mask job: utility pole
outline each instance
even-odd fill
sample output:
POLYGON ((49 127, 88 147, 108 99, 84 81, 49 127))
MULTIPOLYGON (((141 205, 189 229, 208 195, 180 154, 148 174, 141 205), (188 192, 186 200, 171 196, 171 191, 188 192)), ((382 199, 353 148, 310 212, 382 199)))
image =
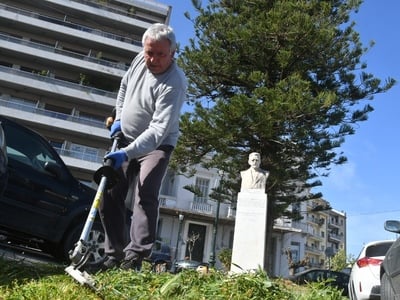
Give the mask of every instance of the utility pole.
POLYGON ((216 258, 216 241, 218 228, 219 218, 219 213, 220 209, 221 201, 223 198, 223 181, 224 173, 223 171, 219 171, 220 180, 218 185, 215 189, 213 194, 213 198, 216 200, 217 204, 216 208, 216 212, 214 220, 213 231, 213 235, 211 251, 209 263, 211 268, 215 266, 216 258))

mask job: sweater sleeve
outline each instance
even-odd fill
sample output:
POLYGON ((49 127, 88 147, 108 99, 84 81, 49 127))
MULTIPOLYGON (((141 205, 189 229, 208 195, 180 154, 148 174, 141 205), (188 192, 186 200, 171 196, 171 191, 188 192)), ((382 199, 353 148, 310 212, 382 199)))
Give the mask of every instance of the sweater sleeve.
POLYGON ((115 120, 119 120, 121 117, 121 113, 124 102, 126 90, 127 82, 127 74, 125 74, 121 81, 119 91, 117 97, 116 104, 115 109, 116 107, 116 115, 115 120))
POLYGON ((162 144, 168 144, 175 146, 177 137, 168 141, 166 139, 174 128, 178 128, 180 111, 185 97, 186 89, 184 85, 172 88, 172 87, 166 88, 158 98, 155 104, 155 109, 152 120, 146 130, 141 133, 134 141, 124 148, 130 160, 131 159, 144 155, 154 150, 162 144))

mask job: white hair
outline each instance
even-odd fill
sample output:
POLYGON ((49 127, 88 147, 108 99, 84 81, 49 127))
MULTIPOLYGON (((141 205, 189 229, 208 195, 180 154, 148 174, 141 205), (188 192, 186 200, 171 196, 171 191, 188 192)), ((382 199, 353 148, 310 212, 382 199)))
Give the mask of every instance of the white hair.
POLYGON ((146 39, 149 38, 158 41, 166 39, 170 41, 170 49, 173 53, 176 49, 176 38, 173 30, 170 26, 160 23, 155 23, 148 28, 143 35, 142 40, 142 44, 144 45, 146 39))

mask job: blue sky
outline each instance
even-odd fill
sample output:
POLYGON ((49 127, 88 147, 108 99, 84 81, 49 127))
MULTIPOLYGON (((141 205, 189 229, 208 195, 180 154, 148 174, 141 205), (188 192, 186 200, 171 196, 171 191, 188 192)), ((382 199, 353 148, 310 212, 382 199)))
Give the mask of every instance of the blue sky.
MULTIPOLYGON (((400 126, 400 83, 384 94, 376 95, 370 104, 374 107, 375 111, 371 113, 368 120, 360 123, 354 135, 347 137, 341 149, 348 158, 348 162, 344 165, 334 167, 328 178, 322 178, 323 186, 313 192, 323 192, 325 200, 330 202, 334 209, 345 212, 347 216, 347 254, 358 255, 362 245, 373 240, 390 239, 395 239, 397 235, 384 231, 383 222, 388 219, 400 219, 400 201, 398 200, 400 183, 398 173, 400 169, 399 149, 400 144, 398 130, 400 126)), ((391 76, 400 82, 400 41, 398 31, 400 27, 400 18, 397 14, 400 10, 400 0, 386 0, 384 1, 366 1, 362 4, 358 13, 354 15, 353 19, 356 23, 356 30, 360 33, 363 44, 368 45, 370 41, 374 41, 375 45, 368 53, 363 56, 363 61, 367 63, 368 67, 367 71, 384 80, 391 76)), ((190 37, 194 35, 193 26, 183 15, 186 10, 195 16, 191 1, 187 0, 158 0, 172 6, 172 15, 170 24, 175 30, 177 38, 181 45, 187 44, 190 37)))

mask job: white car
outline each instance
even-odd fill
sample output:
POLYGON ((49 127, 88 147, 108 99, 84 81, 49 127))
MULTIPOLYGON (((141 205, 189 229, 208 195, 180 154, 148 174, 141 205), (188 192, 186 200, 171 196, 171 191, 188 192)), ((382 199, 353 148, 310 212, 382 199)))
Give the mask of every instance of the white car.
POLYGON ((358 257, 351 270, 349 283, 348 287, 349 291, 349 297, 351 300, 380 299, 380 266, 389 248, 393 244, 394 240, 384 240, 371 242, 364 245, 358 257))

